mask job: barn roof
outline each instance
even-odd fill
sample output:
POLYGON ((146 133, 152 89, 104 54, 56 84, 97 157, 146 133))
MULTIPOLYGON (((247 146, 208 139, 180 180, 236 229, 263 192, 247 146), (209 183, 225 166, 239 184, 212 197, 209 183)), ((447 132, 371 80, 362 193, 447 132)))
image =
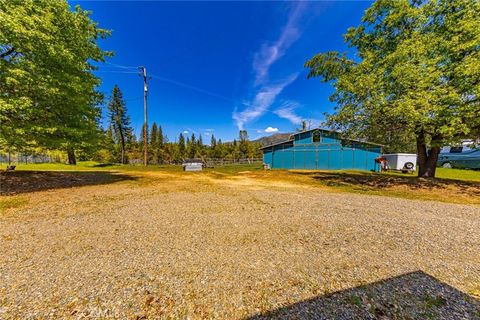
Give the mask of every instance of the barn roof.
MULTIPOLYGON (((319 130, 324 132, 341 134, 341 132, 333 130, 330 130, 322 128, 315 128, 307 130, 296 132, 291 135, 289 139, 281 142, 276 143, 266 146, 260 148, 261 150, 264 149, 274 146, 284 144, 288 142, 293 142, 294 140, 294 136, 308 132, 319 130)), ((343 140, 347 140, 360 143, 378 146, 382 146, 383 147, 385 145, 355 139, 345 138, 343 140)))
POLYGON ((263 149, 278 145, 284 144, 288 142, 293 142, 293 139, 288 139, 290 140, 287 140, 275 143, 259 148, 260 150, 263 149))

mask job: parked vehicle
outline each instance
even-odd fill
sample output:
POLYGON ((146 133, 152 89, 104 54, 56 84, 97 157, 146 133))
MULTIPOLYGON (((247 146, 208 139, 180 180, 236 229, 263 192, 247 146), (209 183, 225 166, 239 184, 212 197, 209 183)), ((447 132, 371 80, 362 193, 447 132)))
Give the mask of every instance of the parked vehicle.
MULTIPOLYGON (((447 152, 441 152, 437 161, 437 165, 445 168, 459 168, 476 169, 480 169, 480 148, 476 148, 472 149, 464 146, 458 147, 450 147, 447 152)), ((447 151, 445 148, 441 151, 447 151)))

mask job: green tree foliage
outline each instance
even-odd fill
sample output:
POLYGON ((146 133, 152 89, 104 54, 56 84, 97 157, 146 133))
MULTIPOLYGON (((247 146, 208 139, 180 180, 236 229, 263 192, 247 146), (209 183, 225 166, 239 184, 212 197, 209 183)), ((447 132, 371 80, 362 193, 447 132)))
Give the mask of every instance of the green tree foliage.
POLYGON ((99 28, 89 17, 89 13, 78 7, 71 11, 66 1, 28 0, 24 1, 0 1, 0 147, 21 151, 28 146, 68 150, 74 161, 74 149, 87 149, 93 145, 101 135, 98 125, 100 112, 97 106, 103 97, 95 89, 100 81, 91 72, 94 68, 90 63, 94 61, 103 61, 104 57, 109 54, 98 47, 97 40, 108 35, 108 31, 99 28))
POLYGON ((163 149, 166 142, 168 142, 168 138, 165 136, 164 136, 162 127, 160 125, 158 128, 158 137, 157 135, 158 148, 163 149))
POLYGON ((187 153, 189 158, 194 158, 197 156, 198 144, 196 137, 194 133, 193 132, 190 138, 191 139, 187 139, 187 153))
POLYGON ((105 138, 104 147, 105 153, 102 157, 102 160, 108 162, 114 162, 121 157, 116 146, 114 130, 112 126, 113 125, 109 125, 107 130, 105 134, 105 138))
POLYGON ((220 138, 219 140, 218 138, 215 148, 215 154, 214 158, 225 158, 227 153, 227 151, 225 145, 220 138))
POLYGON ((162 127, 157 125, 155 121, 152 125, 150 133, 149 148, 150 162, 155 164, 159 164, 163 163, 166 157, 170 159, 174 156, 170 153, 174 150, 167 150, 166 145, 166 138, 163 134, 162 127))
POLYGON ((144 154, 145 142, 144 144, 145 138, 145 133, 147 136, 147 152, 150 159, 151 153, 151 149, 149 149, 150 142, 150 138, 148 132, 148 125, 146 130, 146 124, 143 124, 140 132, 139 135, 138 141, 135 146, 135 156, 133 156, 137 159, 144 159, 144 154))
POLYGON ((156 123, 154 122, 151 127, 150 131, 149 146, 149 163, 152 163, 157 164, 159 159, 159 153, 160 151, 158 139, 158 127, 156 123))
POLYGON ((348 30, 345 36, 346 43, 355 50, 358 59, 349 59, 346 53, 330 52, 318 54, 305 64, 310 70, 309 77, 319 77, 322 81, 332 83, 336 90, 330 99, 337 103, 336 113, 328 117, 328 124, 337 129, 343 130, 345 134, 368 139, 385 144, 390 151, 409 151, 412 147, 410 141, 414 141, 419 163, 419 176, 433 177, 440 147, 445 144, 455 143, 464 138, 479 138, 480 129, 480 2, 476 0, 441 0, 435 1, 405 0, 378 0, 367 10, 359 26, 348 30))
POLYGON ((120 151, 120 158, 116 160, 123 164, 127 163, 127 146, 132 139, 133 135, 129 117, 127 114, 127 110, 126 105, 123 99, 123 96, 121 91, 116 84, 113 89, 110 101, 108 105, 108 110, 110 125, 112 132, 113 139, 115 143, 120 151))
POLYGON ((218 150, 217 141, 214 135, 212 133, 211 135, 210 142, 210 146, 209 150, 208 155, 210 158, 220 158, 218 157, 217 156, 218 150))
POLYGON ((184 134, 180 133, 178 142, 179 150, 179 158, 182 159, 186 156, 186 146, 184 134))
MULTIPOLYGON (((149 164, 180 163, 187 158, 200 158, 205 159, 210 158, 231 160, 261 158, 262 155, 259 143, 248 141, 248 134, 242 132, 244 149, 243 153, 240 152, 241 143, 236 141, 224 143, 220 139, 216 140, 212 134, 210 141, 210 145, 204 145, 200 134, 197 139, 197 135, 193 134, 185 140, 185 136, 180 134, 177 142, 168 142, 168 138, 163 135, 162 128, 154 122, 151 127, 148 140, 149 146, 149 164)), ((104 135, 103 149, 97 151, 95 159, 99 159, 100 161, 119 162, 121 158, 121 139, 119 135, 111 123, 104 135)), ((135 136, 127 121, 124 125, 129 128, 126 132, 126 145, 125 156, 129 162, 136 163, 141 163, 143 159, 143 131, 140 131, 138 142, 135 136)))

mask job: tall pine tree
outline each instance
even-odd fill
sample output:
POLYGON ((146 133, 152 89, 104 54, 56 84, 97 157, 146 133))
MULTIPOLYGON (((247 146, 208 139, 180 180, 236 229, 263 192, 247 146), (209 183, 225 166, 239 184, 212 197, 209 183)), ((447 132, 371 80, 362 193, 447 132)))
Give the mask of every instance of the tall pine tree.
POLYGON ((132 129, 130 125, 130 120, 127 114, 127 110, 126 105, 123 99, 123 96, 121 91, 117 85, 115 85, 112 91, 111 99, 108 105, 108 109, 110 121, 110 125, 113 131, 114 139, 116 143, 120 148, 120 162, 123 164, 127 163, 126 150, 127 141, 132 135, 132 129))
POLYGON ((186 151, 185 139, 183 134, 181 133, 180 132, 178 144, 179 144, 179 155, 182 160, 185 157, 186 151))
POLYGON ((151 161, 156 164, 159 163, 159 153, 158 128, 156 122, 153 122, 152 126, 151 126, 149 142, 149 146, 150 154, 149 152, 150 157, 150 161, 151 161))
POLYGON ((157 141, 158 159, 158 163, 162 163, 165 161, 165 157, 166 153, 165 144, 167 139, 166 136, 163 135, 163 130, 161 126, 158 127, 157 141))

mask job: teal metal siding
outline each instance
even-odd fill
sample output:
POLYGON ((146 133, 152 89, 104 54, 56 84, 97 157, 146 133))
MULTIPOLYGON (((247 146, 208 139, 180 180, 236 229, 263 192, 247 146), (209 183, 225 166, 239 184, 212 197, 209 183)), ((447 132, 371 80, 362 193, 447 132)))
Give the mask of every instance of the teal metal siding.
POLYGON ((342 140, 335 134, 325 134, 322 131, 321 141, 318 143, 312 143, 312 132, 305 132, 294 135, 294 141, 290 141, 263 149, 263 157, 264 163, 269 164, 272 169, 296 169, 319 170, 339 170, 344 169, 367 170, 378 170, 375 160, 381 153, 381 147, 364 143, 347 140, 342 140))
POLYGON ((301 152, 295 152, 294 155, 294 169, 301 169, 305 168, 306 158, 306 157, 305 153, 301 152))
POLYGON ((272 166, 273 162, 273 153, 271 148, 267 149, 264 149, 263 152, 263 162, 270 165, 270 167, 274 167, 272 166))

